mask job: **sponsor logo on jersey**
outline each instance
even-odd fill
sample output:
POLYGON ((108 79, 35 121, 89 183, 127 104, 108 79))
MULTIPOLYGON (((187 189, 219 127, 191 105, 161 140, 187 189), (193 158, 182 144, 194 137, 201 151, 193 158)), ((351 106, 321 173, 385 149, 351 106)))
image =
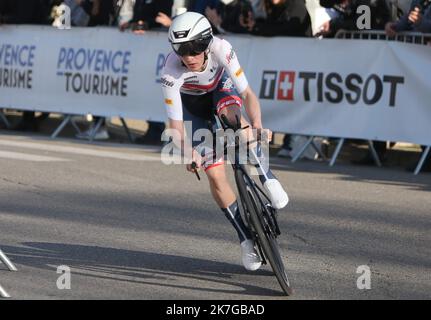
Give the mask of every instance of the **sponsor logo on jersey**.
POLYGON ((235 53, 233 49, 232 47, 229 53, 229 54, 226 55, 226 60, 228 64, 230 64, 232 60, 233 58, 234 60, 235 54, 235 53))
POLYGON ((236 77, 238 77, 243 73, 243 69, 241 68, 239 68, 235 73, 236 77))
POLYGON ((174 82, 173 81, 169 81, 164 77, 163 76, 160 80, 160 81, 163 86, 172 87, 174 86, 174 82))
POLYGON ((224 82, 222 88, 219 90, 222 92, 231 92, 233 88, 233 86, 234 86, 232 81, 231 78, 227 78, 224 82))
POLYGON ((188 80, 190 81, 185 81, 184 84, 198 84, 201 82, 198 80, 188 80))
POLYGON ((170 99, 166 98, 165 100, 165 104, 168 105, 173 105, 173 103, 172 99, 170 99))
POLYGON ((184 78, 185 81, 193 79, 196 79, 197 77, 198 76, 195 75, 191 76, 184 78))

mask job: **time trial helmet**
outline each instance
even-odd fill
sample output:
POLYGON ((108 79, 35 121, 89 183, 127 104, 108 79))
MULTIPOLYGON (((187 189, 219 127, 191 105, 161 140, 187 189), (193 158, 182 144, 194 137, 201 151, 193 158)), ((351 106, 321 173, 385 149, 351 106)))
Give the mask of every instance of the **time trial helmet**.
POLYGON ((181 56, 190 55, 192 56, 197 55, 205 51, 210 44, 213 38, 212 29, 210 24, 206 17, 196 12, 186 12, 174 18, 169 30, 169 40, 175 53, 181 56))

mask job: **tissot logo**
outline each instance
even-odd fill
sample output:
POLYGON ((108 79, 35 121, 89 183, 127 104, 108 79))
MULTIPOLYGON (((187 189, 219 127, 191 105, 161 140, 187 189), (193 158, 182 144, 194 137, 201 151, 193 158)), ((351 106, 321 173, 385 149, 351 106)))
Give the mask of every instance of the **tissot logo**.
POLYGON ((259 99, 282 100, 298 100, 298 98, 306 102, 311 101, 315 101, 319 103, 326 102, 334 104, 345 103, 353 105, 357 104, 374 105, 381 101, 385 101, 389 107, 396 107, 397 98, 397 93, 405 82, 404 76, 371 74, 363 75, 352 73, 342 75, 336 72, 332 72, 326 73, 322 72, 288 71, 263 71, 259 99), (295 84, 299 87, 295 92, 295 84))
POLYGON ((277 99, 282 100, 293 100, 294 98, 293 94, 294 92, 294 88, 295 72, 288 71, 281 71, 279 74, 278 84, 277 99))
POLYGON ((267 99, 288 100, 294 100, 294 92, 295 72, 291 71, 283 71, 279 72, 275 71, 264 71, 263 73, 260 94, 260 99, 267 99), (275 93, 278 95, 275 98, 275 93))

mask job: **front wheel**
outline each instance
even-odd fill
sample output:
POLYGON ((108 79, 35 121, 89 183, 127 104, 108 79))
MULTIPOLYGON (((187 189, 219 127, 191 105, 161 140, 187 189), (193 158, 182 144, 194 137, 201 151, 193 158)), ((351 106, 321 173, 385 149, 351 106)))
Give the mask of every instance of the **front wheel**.
POLYGON ((235 170, 235 177, 239 192, 244 208, 245 214, 249 216, 249 227, 251 227, 256 235, 256 240, 262 249, 266 259, 270 262, 271 266, 280 285, 286 295, 292 295, 292 290, 287 276, 282 258, 280 254, 280 249, 276 237, 276 233, 270 222, 272 218, 263 198, 257 191, 253 181, 240 169, 235 170))

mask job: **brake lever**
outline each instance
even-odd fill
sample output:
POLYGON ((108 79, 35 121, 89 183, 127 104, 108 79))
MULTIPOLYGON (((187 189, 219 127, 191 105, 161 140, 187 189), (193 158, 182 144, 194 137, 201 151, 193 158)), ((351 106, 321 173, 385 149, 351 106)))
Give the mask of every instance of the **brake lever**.
POLYGON ((201 181, 200 176, 196 169, 197 167, 196 161, 195 163, 194 160, 191 164, 192 169, 194 170, 196 171, 194 171, 196 175, 198 180, 200 181, 200 179, 201 181))

